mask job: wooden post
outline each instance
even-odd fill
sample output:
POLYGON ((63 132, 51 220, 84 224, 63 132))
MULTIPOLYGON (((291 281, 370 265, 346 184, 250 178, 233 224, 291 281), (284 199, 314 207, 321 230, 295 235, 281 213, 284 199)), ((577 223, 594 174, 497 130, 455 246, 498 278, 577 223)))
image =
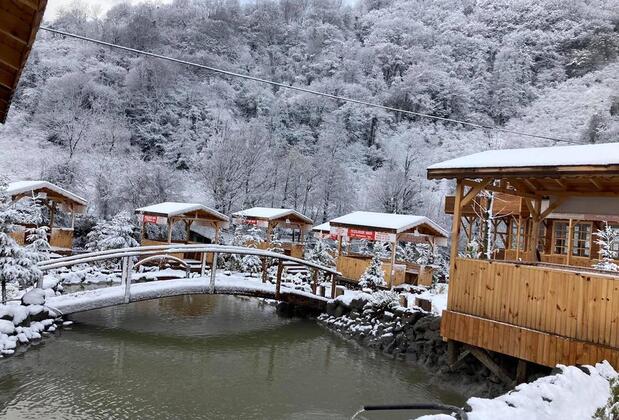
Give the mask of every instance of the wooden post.
POLYGON ((279 299, 280 297, 281 282, 283 270, 283 264, 281 258, 278 262, 277 273, 276 285, 275 292, 275 299, 279 299))
POLYGON ((539 238, 540 219, 541 211, 541 199, 535 199, 533 204, 535 212, 532 215, 531 231, 529 245, 529 250, 530 254, 529 259, 530 262, 537 262, 537 249, 539 238))
POLYGON ((315 294, 317 293, 318 277, 318 269, 314 269, 312 275, 312 286, 311 284, 312 289, 312 293, 315 294))
POLYGON ((391 269, 389 277, 389 288, 392 289, 394 288, 393 282, 395 274, 395 264, 397 248, 397 235, 396 233, 396 238, 394 242, 392 244, 392 250, 390 259, 391 265, 391 269))
POLYGON ((522 218, 522 214, 519 214, 517 225, 516 238, 516 259, 518 262, 520 255, 520 250, 521 234, 522 218))
POLYGON ((267 281, 267 259, 266 257, 262 257, 262 283, 266 283, 267 281))
POLYGON ((450 258, 450 276, 454 275, 456 266, 455 265, 458 254, 458 245, 461 223, 461 204, 464 187, 462 179, 457 179, 454 207, 454 213, 452 223, 451 241, 450 258))
POLYGON ((218 223, 215 223, 215 233, 214 244, 218 244, 220 239, 220 227, 218 223))
POLYGON ((332 273, 331 275, 331 299, 333 299, 335 298, 336 288, 336 284, 335 277, 332 273))
POLYGON ((2 304, 6 304, 7 298, 6 285, 6 281, 4 277, 2 277, 0 278, 1 296, 1 302, 2 304))
POLYGON ((171 244, 172 240, 172 231, 173 223, 171 218, 168 218, 167 221, 167 226, 168 230, 167 235, 167 240, 168 244, 171 244))
POLYGON ((520 384, 526 382, 527 378, 527 361, 525 360, 519 359, 518 361, 516 373, 516 384, 520 384))
POLYGON ((144 222, 143 215, 138 216, 141 217, 141 220, 139 220, 140 224, 140 244, 143 245, 144 241, 145 231, 145 227, 146 223, 144 222))
POLYGON ((74 229, 75 225, 75 212, 72 205, 71 210, 71 229, 74 229))
POLYGON ((217 252, 213 252, 213 260, 211 265, 210 286, 210 293, 214 295, 215 289, 215 284, 217 265, 217 252))
POLYGON ((205 274, 207 259, 207 255, 204 251, 201 255, 201 262, 200 271, 200 275, 202 278, 205 274))
POLYGON ((192 220, 185 220, 186 228, 186 242, 189 243, 190 241, 191 234, 191 230, 192 220))
POLYGON ((567 236, 567 248, 566 265, 570 266, 573 246, 573 234, 574 226, 573 219, 569 219, 568 229, 567 236))
POLYGON ((130 303, 130 294, 131 278, 133 267, 133 262, 132 257, 123 257, 122 261, 122 265, 121 282, 124 286, 124 303, 130 303))

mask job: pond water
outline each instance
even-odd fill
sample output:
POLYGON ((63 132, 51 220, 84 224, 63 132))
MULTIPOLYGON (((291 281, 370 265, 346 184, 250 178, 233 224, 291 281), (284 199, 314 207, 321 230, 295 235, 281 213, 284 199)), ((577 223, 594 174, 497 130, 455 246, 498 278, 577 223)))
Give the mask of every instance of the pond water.
MULTIPOLYGON (((338 337, 311 320, 279 317, 273 307, 255 299, 245 299, 227 296, 185 296, 136 303, 124 306, 93 311, 73 316, 75 324, 24 353, 0 361, 0 417, 9 419, 178 418, 238 419, 349 419, 362 405, 398 402, 438 402, 461 405, 465 399, 455 392, 429 384, 428 373, 409 364, 370 352, 338 337)), ((414 417, 420 414, 412 412, 382 413, 360 416, 369 419, 393 419, 414 417)))

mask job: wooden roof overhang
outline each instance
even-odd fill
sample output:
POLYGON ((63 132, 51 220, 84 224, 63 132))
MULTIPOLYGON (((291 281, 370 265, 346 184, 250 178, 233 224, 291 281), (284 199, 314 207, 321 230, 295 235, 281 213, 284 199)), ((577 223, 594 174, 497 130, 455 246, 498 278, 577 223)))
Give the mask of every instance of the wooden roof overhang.
POLYGON ((0 122, 5 123, 11 102, 35 39, 47 4, 47 0, 0 0, 0 122))
POLYGON ((428 179, 456 179, 462 181, 465 186, 474 187, 485 184, 482 189, 508 194, 525 198, 533 198, 559 196, 619 196, 619 165, 589 165, 587 166, 562 166, 498 168, 472 168, 428 169, 427 174, 428 179))
POLYGON ((413 235, 418 234, 439 237, 446 237, 445 233, 435 228, 431 224, 423 223, 406 230, 400 230, 393 228, 370 226, 366 226, 355 224, 341 223, 330 221, 330 227, 333 228, 356 229, 371 232, 378 232, 392 234, 396 234, 404 239, 409 235, 413 235))

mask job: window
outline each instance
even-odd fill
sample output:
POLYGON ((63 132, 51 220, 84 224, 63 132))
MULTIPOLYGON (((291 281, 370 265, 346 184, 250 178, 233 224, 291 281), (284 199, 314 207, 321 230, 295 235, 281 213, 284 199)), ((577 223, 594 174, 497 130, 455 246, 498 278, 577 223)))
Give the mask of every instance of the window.
POLYGON ((592 225, 588 223, 578 223, 574 225, 574 230, 572 248, 572 255, 576 256, 587 257, 591 256, 591 239, 592 225))
POLYGON ((567 255, 567 249, 568 241, 567 241, 569 225, 567 222, 554 222, 554 228, 553 251, 554 254, 558 254, 567 255))

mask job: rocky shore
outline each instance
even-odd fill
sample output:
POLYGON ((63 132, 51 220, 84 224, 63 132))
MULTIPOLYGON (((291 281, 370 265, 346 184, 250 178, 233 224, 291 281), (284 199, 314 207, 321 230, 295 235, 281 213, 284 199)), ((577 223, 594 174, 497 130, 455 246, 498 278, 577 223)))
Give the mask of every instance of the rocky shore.
POLYGON ((388 292, 383 292, 378 295, 361 294, 351 299, 337 299, 329 303, 326 312, 318 317, 319 323, 347 339, 352 339, 364 347, 423 366, 433 372, 436 381, 451 384, 466 395, 493 397, 501 394, 510 389, 473 357, 469 357, 454 370, 450 369, 447 362, 447 345, 440 336, 440 317, 417 308, 404 308, 397 303, 396 297, 388 292))
POLYGON ((40 289, 34 289, 24 295, 20 301, 12 302, 5 304, 0 304, 0 358, 14 354, 21 346, 38 343, 43 337, 51 334, 64 325, 68 325, 71 321, 65 321, 51 309, 44 306, 47 292, 40 289))

